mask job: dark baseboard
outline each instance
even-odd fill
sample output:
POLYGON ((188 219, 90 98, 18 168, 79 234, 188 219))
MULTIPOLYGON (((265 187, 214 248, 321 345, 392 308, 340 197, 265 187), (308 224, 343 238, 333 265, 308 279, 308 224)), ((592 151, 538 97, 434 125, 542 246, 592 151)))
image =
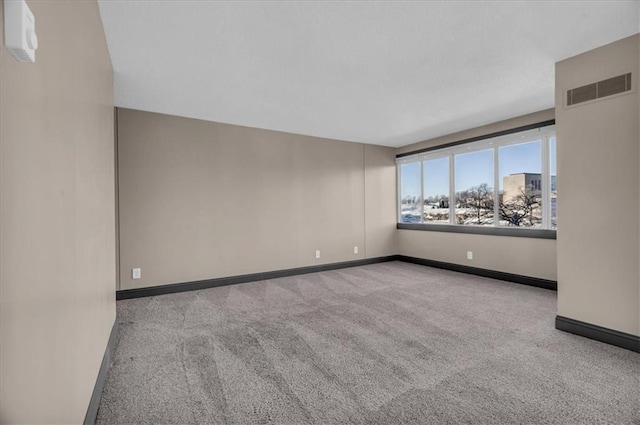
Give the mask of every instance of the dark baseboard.
POLYGON ((250 274, 233 276, 181 283, 177 283, 116 291, 116 299, 120 300, 169 294, 210 288, 271 279, 333 270, 392 261, 402 261, 410 263, 439 268, 480 276, 538 287, 557 291, 557 282, 538 278, 485 269, 401 255, 389 256, 335 263, 250 274))
POLYGON ((83 424, 86 425, 91 425, 95 424, 102 395, 105 385, 107 376, 116 346, 118 331, 118 323, 117 318, 112 327, 111 331, 96 381, 83 424))
POLYGON ((456 264, 401 255, 398 255, 396 259, 400 261, 432 267, 444 269, 485 277, 522 284, 557 291, 557 282, 550 280, 527 276, 486 269, 456 264))
POLYGON ((618 331, 592 324, 561 316, 557 315, 555 323, 556 329, 560 330, 616 346, 640 353, 640 337, 630 334, 618 331))
POLYGON ((242 283, 272 279, 290 276, 327 271, 371 264, 393 261, 398 259, 396 255, 388 256, 312 266, 280 270, 258 273, 211 279, 182 283, 177 283, 150 287, 122 290, 116 291, 116 299, 119 300, 160 295, 197 290, 242 283))

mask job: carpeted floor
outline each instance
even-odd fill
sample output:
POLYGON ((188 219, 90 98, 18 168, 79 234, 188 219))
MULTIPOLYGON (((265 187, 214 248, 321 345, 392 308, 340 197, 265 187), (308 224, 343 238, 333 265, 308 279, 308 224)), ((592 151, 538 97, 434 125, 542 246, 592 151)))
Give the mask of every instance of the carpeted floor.
POLYGON ((556 292, 400 262, 393 262, 183 293, 118 302, 119 337, 114 362, 109 373, 98 416, 98 424, 308 424, 451 424, 640 424, 640 354, 555 330, 556 292))

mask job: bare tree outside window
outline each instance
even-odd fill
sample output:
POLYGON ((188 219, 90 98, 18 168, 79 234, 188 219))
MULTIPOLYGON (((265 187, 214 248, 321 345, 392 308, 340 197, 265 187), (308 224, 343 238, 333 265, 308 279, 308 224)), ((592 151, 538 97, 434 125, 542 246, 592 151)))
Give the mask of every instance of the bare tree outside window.
POLYGON ((472 187, 466 190, 456 193, 456 207, 460 212, 456 214, 456 219, 458 224, 476 225, 482 225, 493 224, 493 207, 494 203, 493 196, 493 190, 488 183, 481 183, 480 185, 472 187))
POLYGON ((541 225, 542 221, 541 198, 541 194, 540 190, 536 190, 532 184, 525 189, 521 189, 519 194, 511 198, 505 202, 503 193, 500 200, 499 211, 500 220, 505 222, 511 226, 522 226, 531 227, 541 225))

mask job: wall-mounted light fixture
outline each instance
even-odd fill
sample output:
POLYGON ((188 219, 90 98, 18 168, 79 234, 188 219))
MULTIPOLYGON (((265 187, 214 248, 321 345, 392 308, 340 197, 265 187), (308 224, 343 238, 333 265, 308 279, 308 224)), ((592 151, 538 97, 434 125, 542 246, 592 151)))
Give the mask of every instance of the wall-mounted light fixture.
POLYGON ((5 45, 17 60, 31 63, 35 62, 35 52, 38 47, 38 40, 35 31, 35 19, 33 14, 24 0, 4 0, 4 7, 5 45))

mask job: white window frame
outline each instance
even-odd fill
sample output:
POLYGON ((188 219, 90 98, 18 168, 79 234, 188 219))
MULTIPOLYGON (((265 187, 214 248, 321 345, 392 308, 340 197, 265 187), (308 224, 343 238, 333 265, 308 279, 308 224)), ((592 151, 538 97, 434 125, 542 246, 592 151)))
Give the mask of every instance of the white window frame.
POLYGON ((456 145, 396 158, 397 176, 397 223, 403 225, 408 224, 402 222, 401 190, 402 186, 401 175, 401 165, 420 162, 420 195, 422 207, 420 215, 420 222, 414 225, 465 228, 478 228, 511 229, 525 232, 535 230, 550 230, 555 232, 555 228, 551 228, 551 187, 550 164, 550 140, 555 137, 557 147, 557 139, 554 125, 547 126, 533 129, 456 145), (541 141, 541 158, 542 225, 537 227, 499 226, 499 148, 527 143, 541 141), (455 156, 464 153, 471 153, 489 149, 493 149, 493 172, 494 220, 492 225, 480 226, 458 225, 455 220, 455 156), (424 162, 438 158, 448 157, 449 165, 449 224, 424 222, 424 162))

